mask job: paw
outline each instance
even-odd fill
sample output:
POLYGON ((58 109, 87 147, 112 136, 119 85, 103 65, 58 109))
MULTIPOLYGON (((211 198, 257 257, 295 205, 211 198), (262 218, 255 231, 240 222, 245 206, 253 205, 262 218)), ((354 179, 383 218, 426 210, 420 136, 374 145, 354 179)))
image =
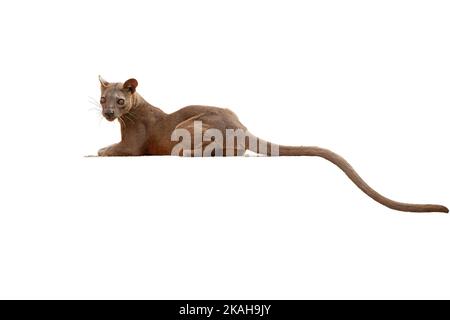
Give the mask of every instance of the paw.
POLYGON ((108 156, 107 152, 109 148, 110 147, 106 147, 104 148, 103 148, 99 150, 98 151, 98 156, 108 156))

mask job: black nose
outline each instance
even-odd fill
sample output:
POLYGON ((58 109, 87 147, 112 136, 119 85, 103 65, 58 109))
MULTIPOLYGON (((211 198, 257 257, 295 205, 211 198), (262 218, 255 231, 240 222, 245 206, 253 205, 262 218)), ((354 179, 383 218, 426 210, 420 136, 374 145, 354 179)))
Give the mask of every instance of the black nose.
POLYGON ((112 110, 108 110, 104 112, 105 117, 110 118, 112 118, 114 115, 114 111, 112 110))

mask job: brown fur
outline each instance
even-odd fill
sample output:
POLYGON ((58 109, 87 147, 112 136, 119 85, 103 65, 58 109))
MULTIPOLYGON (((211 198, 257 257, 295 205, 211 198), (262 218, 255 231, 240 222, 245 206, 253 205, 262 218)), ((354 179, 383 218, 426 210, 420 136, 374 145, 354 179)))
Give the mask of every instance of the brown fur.
MULTIPOLYGON (((103 114, 111 121, 117 118, 120 122, 122 140, 118 143, 99 150, 98 156, 131 156, 154 155, 171 155, 172 150, 178 142, 171 140, 171 135, 174 129, 184 128, 193 133, 193 121, 202 121, 203 129, 212 128, 220 130, 225 137, 225 129, 243 129, 249 137, 253 137, 233 112, 227 109, 199 105, 185 107, 171 114, 167 114, 145 101, 136 91, 138 83, 135 79, 130 79, 123 83, 110 83, 100 78, 101 86, 103 114), (123 105, 118 104, 119 99, 123 99, 123 105)), ((267 154, 270 155, 274 147, 279 147, 279 156, 314 156, 324 158, 339 167, 363 192, 376 201, 394 210, 414 212, 450 212, 447 208, 441 205, 401 203, 382 196, 368 185, 349 164, 346 160, 331 151, 317 147, 278 146, 267 142, 268 147, 267 154)), ((231 152, 234 156, 241 156, 248 150, 259 153, 258 149, 251 146, 247 138, 244 144, 235 146, 231 152)), ((199 146, 191 145, 191 155, 198 148, 205 148, 205 145, 199 146)), ((224 141, 223 154, 227 154, 226 146, 224 141)), ((255 137, 260 143, 264 141, 255 137)))

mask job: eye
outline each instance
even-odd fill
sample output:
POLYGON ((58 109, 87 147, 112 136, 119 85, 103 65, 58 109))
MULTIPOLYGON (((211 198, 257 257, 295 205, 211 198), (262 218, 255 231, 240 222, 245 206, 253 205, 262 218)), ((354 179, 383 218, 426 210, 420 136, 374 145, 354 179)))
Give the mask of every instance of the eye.
POLYGON ((100 102, 101 103, 105 103, 106 102, 106 98, 105 97, 101 97, 100 102))
POLYGON ((119 105, 124 105, 125 102, 124 99, 118 99, 117 102, 119 105))

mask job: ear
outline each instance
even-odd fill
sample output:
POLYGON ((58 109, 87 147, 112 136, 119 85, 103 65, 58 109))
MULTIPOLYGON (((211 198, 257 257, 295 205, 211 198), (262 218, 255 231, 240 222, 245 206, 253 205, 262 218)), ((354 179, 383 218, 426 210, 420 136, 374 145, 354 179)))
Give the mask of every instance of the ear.
POLYGON ((107 87, 111 84, 109 82, 105 80, 99 75, 99 80, 101 84, 102 87, 107 87))
POLYGON ((138 81, 136 79, 132 78, 128 80, 123 84, 123 88, 127 90, 132 93, 134 93, 135 92, 138 85, 138 81))

